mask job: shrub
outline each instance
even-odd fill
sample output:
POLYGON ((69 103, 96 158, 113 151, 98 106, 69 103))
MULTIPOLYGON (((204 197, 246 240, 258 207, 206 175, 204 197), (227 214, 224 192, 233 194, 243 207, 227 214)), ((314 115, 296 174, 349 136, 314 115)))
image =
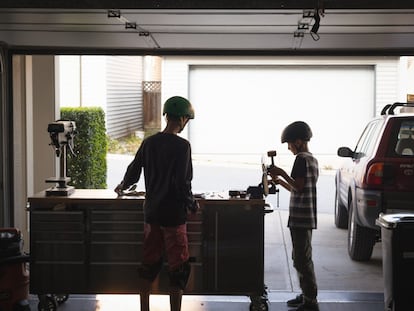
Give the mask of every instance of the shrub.
POLYGON ((105 116, 103 110, 97 107, 86 107, 66 108, 61 108, 61 119, 74 121, 76 123, 77 133, 74 139, 74 156, 68 149, 67 175, 72 179, 69 184, 79 189, 99 189, 106 188, 106 183, 107 165, 106 160, 107 144, 105 124, 105 116))

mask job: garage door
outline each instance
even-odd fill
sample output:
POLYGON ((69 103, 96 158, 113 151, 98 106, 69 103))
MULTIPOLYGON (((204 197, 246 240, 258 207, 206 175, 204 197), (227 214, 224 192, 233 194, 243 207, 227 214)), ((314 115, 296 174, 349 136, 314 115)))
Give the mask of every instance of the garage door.
POLYGON ((196 119, 189 125, 189 136, 194 154, 262 154, 268 150, 275 149, 280 153, 289 153, 286 145, 280 145, 280 134, 284 127, 291 122, 301 120, 307 121, 315 133, 310 146, 312 153, 330 155, 335 154, 339 145, 353 146, 365 124, 374 114, 374 68, 370 66, 252 66, 191 66, 190 71, 190 97, 196 112, 196 119))

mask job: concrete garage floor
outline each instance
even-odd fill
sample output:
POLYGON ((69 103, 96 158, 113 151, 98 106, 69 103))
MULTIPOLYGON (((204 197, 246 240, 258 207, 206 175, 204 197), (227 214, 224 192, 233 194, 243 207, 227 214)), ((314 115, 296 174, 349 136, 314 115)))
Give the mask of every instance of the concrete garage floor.
MULTIPOLYGON (((382 292, 383 290, 381 243, 375 245, 373 256, 369 262, 357 262, 353 261, 348 257, 347 250, 347 231, 338 229, 334 226, 332 214, 324 214, 318 213, 318 229, 313 232, 313 256, 318 285, 321 291, 342 291, 375 292, 382 292)), ((284 210, 278 210, 273 213, 266 216, 265 236, 273 238, 266 241, 265 256, 265 282, 270 289, 280 291, 299 291, 299 286, 294 268, 291 261, 291 245, 289 229, 286 227, 288 212, 284 210)))
MULTIPOLYGON (((334 176, 332 172, 322 172, 318 182, 318 229, 314 231, 313 240, 314 261, 319 289, 320 311, 384 311, 381 243, 376 244, 372 259, 368 262, 353 262, 347 255, 347 231, 338 229, 334 225, 333 211, 334 197, 334 176)), ((274 212, 265 215, 265 283, 268 287, 269 311, 282 311, 293 310, 286 307, 285 301, 296 295, 299 291, 296 273, 292 266, 290 234, 286 226, 288 214, 287 210, 289 194, 281 189, 278 209, 276 196, 270 196, 266 199, 274 207, 274 212)), ((195 160, 194 169, 193 189, 207 191, 224 191, 230 189, 244 189, 259 182, 261 174, 260 165, 223 165, 212 165, 195 160)), ((139 310, 139 297, 135 295, 72 295, 67 302, 59 306, 58 310, 65 311, 135 311, 139 310)), ((182 311, 238 311, 249 310, 250 298, 242 296, 196 296, 188 295, 183 298, 182 311)), ((113 189, 122 178, 127 165, 132 160, 131 156, 108 155, 108 188, 113 189)), ((164 311, 169 310, 168 296, 151 296, 151 311, 164 311)), ((30 302, 32 310, 37 310, 38 297, 32 296, 30 302)))
MULTIPOLYGON (((126 296, 114 296, 110 295, 100 296, 85 296, 77 295, 69 298, 67 302, 59 306, 57 310, 64 311, 116 311, 120 310, 125 311, 139 311, 139 297, 134 295, 126 296)), ((319 305, 321 311, 384 311, 381 295, 368 294, 347 296, 341 293, 322 293, 319 305)), ((242 297, 214 296, 186 296, 183 298, 182 311, 238 311, 249 310, 249 300, 242 297)), ((292 311, 286 306, 285 299, 291 298, 291 293, 277 293, 269 295, 269 311, 292 311)), ((151 311, 168 311, 169 307, 168 296, 151 297, 151 311)), ((37 299, 30 300, 31 310, 37 310, 37 299)))

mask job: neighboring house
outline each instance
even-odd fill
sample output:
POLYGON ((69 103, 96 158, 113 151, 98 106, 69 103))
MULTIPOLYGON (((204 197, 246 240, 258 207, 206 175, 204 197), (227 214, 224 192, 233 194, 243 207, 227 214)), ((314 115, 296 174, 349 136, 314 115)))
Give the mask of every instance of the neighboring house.
POLYGON ((111 138, 117 138, 129 135, 144 129, 143 104, 143 88, 144 66, 143 61, 144 57, 140 56, 57 56, 59 65, 58 68, 58 100, 60 107, 93 106, 102 107, 105 112, 107 133, 111 138))
POLYGON ((407 68, 406 72, 405 70, 403 71, 406 76, 402 78, 402 82, 405 82, 405 86, 403 86, 403 89, 406 89, 407 96, 407 100, 411 101, 409 102, 414 102, 414 57, 405 57, 401 59, 404 59, 407 63, 406 68, 407 68))
POLYGON ((280 145, 279 136, 284 126, 293 120, 304 119, 311 124, 314 134, 311 146, 314 153, 318 155, 324 165, 335 167, 337 146, 352 145, 368 120, 378 113, 384 105, 397 101, 405 101, 407 94, 414 93, 413 76, 413 58, 407 57, 229 57, 165 56, 161 58, 133 56, 60 56, 60 106, 102 106, 107 113, 107 132, 114 139, 149 127, 160 128, 161 103, 172 95, 188 96, 195 106, 196 120, 191 122, 183 136, 190 138, 194 154, 225 155, 232 157, 240 155, 255 157, 271 149, 276 149, 280 159, 289 154, 285 146, 280 145), (161 61, 163 90, 161 95, 161 75, 155 74, 161 72, 161 61), (157 95, 142 92, 151 92, 156 89, 157 95))
POLYGON ((314 137, 311 142, 311 149, 321 161, 321 166, 335 166, 338 159, 335 152, 340 145, 353 145, 366 122, 380 112, 384 105, 398 101, 405 101, 408 89, 404 82, 410 64, 405 57, 214 57, 164 56, 163 61, 163 100, 175 93, 189 97, 195 107, 196 120, 189 124, 187 135, 191 142, 193 153, 227 156, 231 158, 241 154, 256 158, 268 150, 276 149, 278 153, 278 160, 282 162, 285 155, 289 160, 289 152, 286 146, 280 143, 280 134, 285 126, 291 122, 300 119, 305 120, 312 126, 314 137))

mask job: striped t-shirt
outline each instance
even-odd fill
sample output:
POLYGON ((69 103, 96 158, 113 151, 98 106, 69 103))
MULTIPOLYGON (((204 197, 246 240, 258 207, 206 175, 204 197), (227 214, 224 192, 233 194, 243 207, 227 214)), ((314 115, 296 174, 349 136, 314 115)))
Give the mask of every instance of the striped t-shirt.
POLYGON ((317 228, 317 209, 316 186, 319 174, 318 167, 318 162, 316 158, 314 158, 312 154, 308 152, 301 152, 297 154, 292 170, 291 177, 294 179, 302 177, 304 178, 304 188, 300 193, 293 190, 291 192, 289 211, 288 227, 315 229, 317 228))

